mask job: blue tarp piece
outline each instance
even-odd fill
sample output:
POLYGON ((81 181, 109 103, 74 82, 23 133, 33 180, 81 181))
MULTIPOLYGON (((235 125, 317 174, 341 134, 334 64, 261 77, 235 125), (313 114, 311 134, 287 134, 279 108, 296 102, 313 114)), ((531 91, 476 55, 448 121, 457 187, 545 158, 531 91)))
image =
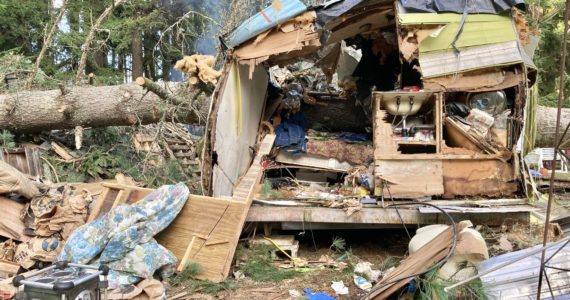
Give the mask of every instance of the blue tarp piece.
POLYGON ((402 6, 406 9, 432 13, 443 12, 464 13, 467 4, 467 13, 481 13, 498 14, 511 9, 514 6, 520 9, 525 9, 525 4, 524 0, 400 0, 402 6))
POLYGON ((163 186, 149 194, 142 200, 131 205, 121 205, 114 208, 105 215, 88 224, 81 226, 72 233, 61 251, 57 257, 57 261, 66 261, 82 264, 107 264, 113 272, 110 274, 109 283, 112 288, 122 284, 135 283, 142 278, 152 278, 156 271, 172 272, 176 264, 176 257, 168 250, 157 243, 152 237, 163 230, 175 219, 188 199, 189 191, 185 184, 163 186))
POLYGON ((317 22, 319 25, 323 26, 332 19, 333 19, 347 12, 356 6, 363 2, 363 0, 342 0, 338 1, 330 1, 322 5, 316 9, 317 17, 317 22))
POLYGON ((275 11, 271 5, 252 17, 245 21, 239 26, 231 32, 227 38, 224 39, 227 47, 232 48, 239 45, 265 31, 306 11, 307 7, 304 3, 298 0, 281 0, 282 7, 279 11, 275 11))
POLYGON ((337 299, 325 293, 319 292, 313 292, 312 290, 308 289, 304 289, 304 291, 308 300, 335 300, 337 299))

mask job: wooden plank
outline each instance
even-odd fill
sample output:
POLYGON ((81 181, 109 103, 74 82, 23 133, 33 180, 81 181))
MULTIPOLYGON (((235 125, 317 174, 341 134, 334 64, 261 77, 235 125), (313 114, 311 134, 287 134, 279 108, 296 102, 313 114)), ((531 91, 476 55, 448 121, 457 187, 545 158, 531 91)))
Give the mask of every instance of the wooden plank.
POLYGON ((350 163, 346 162, 341 162, 334 158, 327 158, 313 155, 305 154, 295 155, 282 151, 281 150, 275 159, 276 162, 298 166, 302 166, 321 169, 328 170, 332 170, 337 171, 346 172, 353 167, 350 163))
POLYGON ((0 206, 2 209, 2 217, 0 220, 0 236, 19 241, 27 241, 31 238, 24 235, 23 232, 26 227, 24 223, 20 220, 20 215, 24 209, 25 205, 21 203, 15 201, 4 197, 0 197, 0 206))
POLYGON ((8 278, 13 276, 16 275, 20 267, 21 266, 17 263, 3 260, 0 260, 0 277, 3 278, 8 278))
MULTIPOLYGON (((330 224, 332 229, 336 226, 340 227, 348 223, 354 228, 358 225, 382 225, 388 227, 399 226, 403 223, 411 225, 444 224, 448 222, 447 217, 440 213, 427 213, 423 214, 413 207, 400 207, 397 212, 395 208, 364 207, 359 211, 349 216, 341 209, 321 207, 281 206, 272 206, 252 205, 249 210, 246 222, 271 223, 295 223, 307 227, 307 223, 320 224, 330 224)), ((463 220, 470 220, 475 224, 482 224, 490 226, 504 225, 506 219, 514 223, 530 223, 530 211, 533 207, 529 205, 520 205, 520 210, 515 212, 498 212, 492 207, 473 212, 450 212, 456 222, 463 220)))
POLYGON ((101 213, 104 205, 107 198, 111 192, 111 188, 104 188, 103 192, 98 196, 88 218, 87 223, 91 222, 97 218, 101 213))
POLYGON ((496 155, 492 155, 479 153, 472 154, 405 154, 383 155, 379 156, 375 159, 384 160, 496 160, 501 161, 500 156, 496 155))
POLYGON ((383 179, 388 181, 389 194, 386 188, 384 191, 385 195, 391 195, 396 198, 415 198, 428 196, 441 195, 444 193, 443 180, 443 169, 441 160, 434 160, 416 161, 410 160, 404 161, 376 160, 375 175, 376 179, 379 183, 383 179))

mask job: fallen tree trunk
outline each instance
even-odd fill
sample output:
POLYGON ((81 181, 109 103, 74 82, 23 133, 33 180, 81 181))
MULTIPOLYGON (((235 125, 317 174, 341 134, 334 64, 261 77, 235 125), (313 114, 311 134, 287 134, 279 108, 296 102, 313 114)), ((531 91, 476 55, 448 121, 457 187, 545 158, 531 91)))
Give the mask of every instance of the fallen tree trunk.
POLYGON ((74 87, 68 90, 63 87, 59 90, 41 91, 26 91, 12 94, 0 95, 0 128, 7 129, 14 132, 36 132, 57 129, 71 129, 77 126, 92 127, 120 126, 155 123, 163 119, 185 123, 200 124, 205 122, 209 106, 209 98, 201 97, 193 102, 194 111, 182 103, 174 104, 134 84, 124 84, 126 85, 93 87, 74 87))
MULTIPOLYGON (((536 140, 535 147, 550 148, 554 148, 556 145, 555 141, 556 119, 557 109, 554 107, 550 107, 538 106, 537 111, 537 130, 538 132, 536 140)), ((563 108, 561 116, 560 130, 561 136, 570 121, 570 108, 563 108)), ((570 148, 570 130, 563 139, 561 146, 561 148, 566 149, 570 148)))

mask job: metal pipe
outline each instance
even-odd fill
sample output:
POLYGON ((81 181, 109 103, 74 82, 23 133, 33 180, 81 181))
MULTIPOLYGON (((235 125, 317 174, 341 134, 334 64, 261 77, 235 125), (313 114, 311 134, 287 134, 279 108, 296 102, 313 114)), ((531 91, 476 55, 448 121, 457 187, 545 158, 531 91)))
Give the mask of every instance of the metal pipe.
POLYGON ((518 262, 522 259, 529 257, 554 246, 570 240, 570 238, 567 238, 551 244, 540 248, 530 252, 522 256, 494 267, 484 272, 478 274, 466 279, 444 288, 445 293, 450 291, 450 290, 462 285, 479 278, 507 266, 518 262))
MULTIPOLYGON (((554 184, 557 156, 561 142, 560 142, 564 136, 560 137, 560 128, 562 104, 564 97, 564 86, 566 74, 566 62, 569 26, 568 22, 570 18, 570 0, 566 0, 566 4, 564 18, 564 28, 561 63, 560 64, 560 75, 559 94, 557 106, 557 114, 555 136, 556 147, 554 151, 552 169, 550 180, 549 193, 547 208, 543 238, 543 246, 546 245, 548 238, 551 209, 553 198, 554 184)), ((537 294, 536 300, 541 300, 541 293, 543 272, 545 264, 545 252, 543 249, 541 256, 541 260, 537 294)))

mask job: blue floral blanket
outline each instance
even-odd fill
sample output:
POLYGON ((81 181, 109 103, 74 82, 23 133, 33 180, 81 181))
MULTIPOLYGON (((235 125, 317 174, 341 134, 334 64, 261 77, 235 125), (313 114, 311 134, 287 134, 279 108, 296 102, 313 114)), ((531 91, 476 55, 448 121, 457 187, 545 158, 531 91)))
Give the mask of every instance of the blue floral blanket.
POLYGON ((57 257, 58 261, 66 260, 70 262, 82 264, 107 264, 112 271, 109 277, 110 288, 117 287, 122 284, 136 283, 143 278, 151 278, 158 270, 163 278, 172 275, 176 264, 176 257, 168 250, 157 243, 152 237, 168 226, 180 212, 189 197, 189 191, 185 184, 180 184, 163 186, 151 193, 142 200, 130 205, 121 205, 114 208, 105 215, 93 221, 78 228, 71 234, 63 248, 57 257))

